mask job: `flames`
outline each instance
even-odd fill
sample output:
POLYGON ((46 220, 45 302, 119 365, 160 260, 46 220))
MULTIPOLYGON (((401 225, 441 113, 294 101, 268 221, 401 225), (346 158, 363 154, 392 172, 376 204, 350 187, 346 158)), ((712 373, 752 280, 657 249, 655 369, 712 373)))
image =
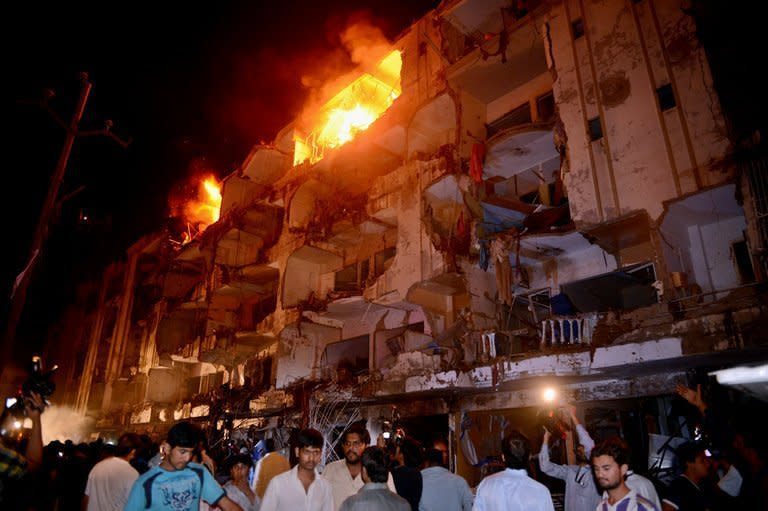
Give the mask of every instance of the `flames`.
POLYGON ((307 161, 314 163, 322 159, 326 150, 338 147, 352 140, 359 133, 365 130, 391 106, 394 101, 401 93, 400 72, 402 65, 401 53, 396 50, 391 52, 369 73, 364 73, 340 91, 320 108, 318 113, 314 116, 316 120, 305 136, 297 132, 295 136, 294 166, 307 161))
POLYGON ((183 244, 193 239, 210 225, 218 221, 222 202, 221 184, 212 173, 195 178, 193 182, 187 185, 187 192, 181 197, 171 198, 171 216, 180 216, 185 223, 186 232, 183 233, 183 244))

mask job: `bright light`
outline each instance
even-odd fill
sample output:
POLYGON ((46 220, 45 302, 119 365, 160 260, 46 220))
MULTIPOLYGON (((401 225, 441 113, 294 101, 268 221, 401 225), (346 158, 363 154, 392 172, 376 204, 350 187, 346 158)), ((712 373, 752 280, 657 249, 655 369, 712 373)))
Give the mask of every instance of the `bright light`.
POLYGON ((13 423, 13 428, 16 429, 20 429, 22 425, 22 424, 19 420, 15 420, 13 423))
POLYGON ((388 431, 384 431, 382 434, 383 438, 386 440, 387 440, 391 437, 391 433, 388 431))
POLYGON ((557 394, 554 388, 548 387, 544 389, 543 393, 543 397, 544 401, 550 403, 554 401, 557 395, 557 394))
POLYGON ((739 385, 757 383, 762 383, 768 381, 768 365, 752 367, 741 366, 712 372, 711 375, 715 375, 719 383, 725 385, 739 385))

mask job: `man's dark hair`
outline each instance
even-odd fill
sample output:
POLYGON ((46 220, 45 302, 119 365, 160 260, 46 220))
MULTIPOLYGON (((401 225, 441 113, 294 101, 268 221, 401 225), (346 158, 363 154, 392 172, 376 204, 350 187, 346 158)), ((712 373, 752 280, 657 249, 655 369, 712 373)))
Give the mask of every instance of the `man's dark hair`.
POLYGON ((508 468, 515 469, 527 469, 529 462, 531 447, 530 442, 525 435, 515 429, 502 440, 502 451, 505 463, 508 468))
POLYGON ((242 464, 248 468, 251 468, 253 465, 253 460, 249 455, 245 454, 238 454, 233 456, 228 460, 227 467, 229 472, 238 464, 242 464))
POLYGON ((426 459, 428 464, 432 466, 444 466, 444 451, 434 448, 427 448, 426 451, 426 459))
POLYGON ((324 444, 324 438, 320 432, 311 428, 307 428, 300 431, 297 436, 297 447, 300 448, 313 447, 322 448, 324 444))
POLYGON ((388 479, 388 468, 389 459, 385 450, 379 447, 373 446, 369 446, 364 451, 361 457, 361 462, 366 471, 371 482, 376 483, 386 483, 388 479))
POLYGON ((421 465, 423 460, 422 447, 416 440, 406 437, 399 444, 400 451, 403 456, 403 461, 405 466, 415 468, 419 468, 421 465))
POLYGON ((688 441, 682 444, 675 449, 676 455, 682 468, 685 469, 687 464, 694 463, 697 457, 706 450, 706 446, 701 443, 688 441))
POLYGON ((199 427, 187 421, 183 421, 174 425, 168 432, 167 441, 171 448, 175 447, 196 448, 203 437, 202 433, 199 427))
POLYGON ((347 439, 348 435, 353 434, 357 434, 361 440, 366 446, 370 444, 370 434, 365 426, 360 422, 358 422, 353 424, 347 429, 343 432, 341 440, 343 444, 347 439))
POLYGON ((268 438, 264 439, 264 446, 266 453, 270 453, 275 451, 275 442, 273 438, 268 438))
POLYGON ((123 433, 118 440, 115 449, 115 455, 119 457, 126 457, 133 449, 138 453, 143 446, 141 438, 136 433, 123 433))
POLYGON ((625 465, 629 465, 629 448, 625 441, 618 437, 613 437, 607 439, 593 448, 591 455, 592 460, 600 456, 609 456, 613 458, 619 466, 625 465))

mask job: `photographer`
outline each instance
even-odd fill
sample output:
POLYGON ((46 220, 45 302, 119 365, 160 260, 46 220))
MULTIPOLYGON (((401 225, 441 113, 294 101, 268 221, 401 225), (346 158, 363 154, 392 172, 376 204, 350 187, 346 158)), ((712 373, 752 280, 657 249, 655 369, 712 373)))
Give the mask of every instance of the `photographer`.
MULTIPOLYGON (((16 449, 6 445, 6 439, 0 436, 0 502, 5 506, 8 501, 8 494, 11 487, 10 481, 18 481, 28 474, 39 469, 42 463, 43 453, 41 422, 41 415, 45 405, 43 398, 37 392, 29 392, 23 403, 26 416, 31 420, 32 425, 24 454, 20 454, 16 449)), ((5 424, 7 420, 12 419, 6 407, 0 424, 5 424)))

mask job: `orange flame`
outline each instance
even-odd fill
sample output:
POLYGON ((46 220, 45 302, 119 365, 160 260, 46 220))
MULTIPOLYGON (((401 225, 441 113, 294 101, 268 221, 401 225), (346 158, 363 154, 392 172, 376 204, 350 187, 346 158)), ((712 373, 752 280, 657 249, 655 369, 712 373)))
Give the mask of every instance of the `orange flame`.
POLYGON ((208 175, 198 183, 197 197, 187 202, 184 206, 183 214, 186 221, 189 225, 199 232, 203 231, 210 225, 214 223, 219 219, 222 200, 221 189, 221 183, 212 175, 208 175))
POLYGON ((320 109, 317 121, 306 136, 295 134, 294 166, 307 161, 315 163, 323 158, 326 149, 338 147, 352 140, 361 132, 365 130, 391 106, 394 101, 401 93, 400 71, 402 66, 401 53, 396 50, 389 53, 376 67, 371 73, 365 73, 339 92, 320 109))

